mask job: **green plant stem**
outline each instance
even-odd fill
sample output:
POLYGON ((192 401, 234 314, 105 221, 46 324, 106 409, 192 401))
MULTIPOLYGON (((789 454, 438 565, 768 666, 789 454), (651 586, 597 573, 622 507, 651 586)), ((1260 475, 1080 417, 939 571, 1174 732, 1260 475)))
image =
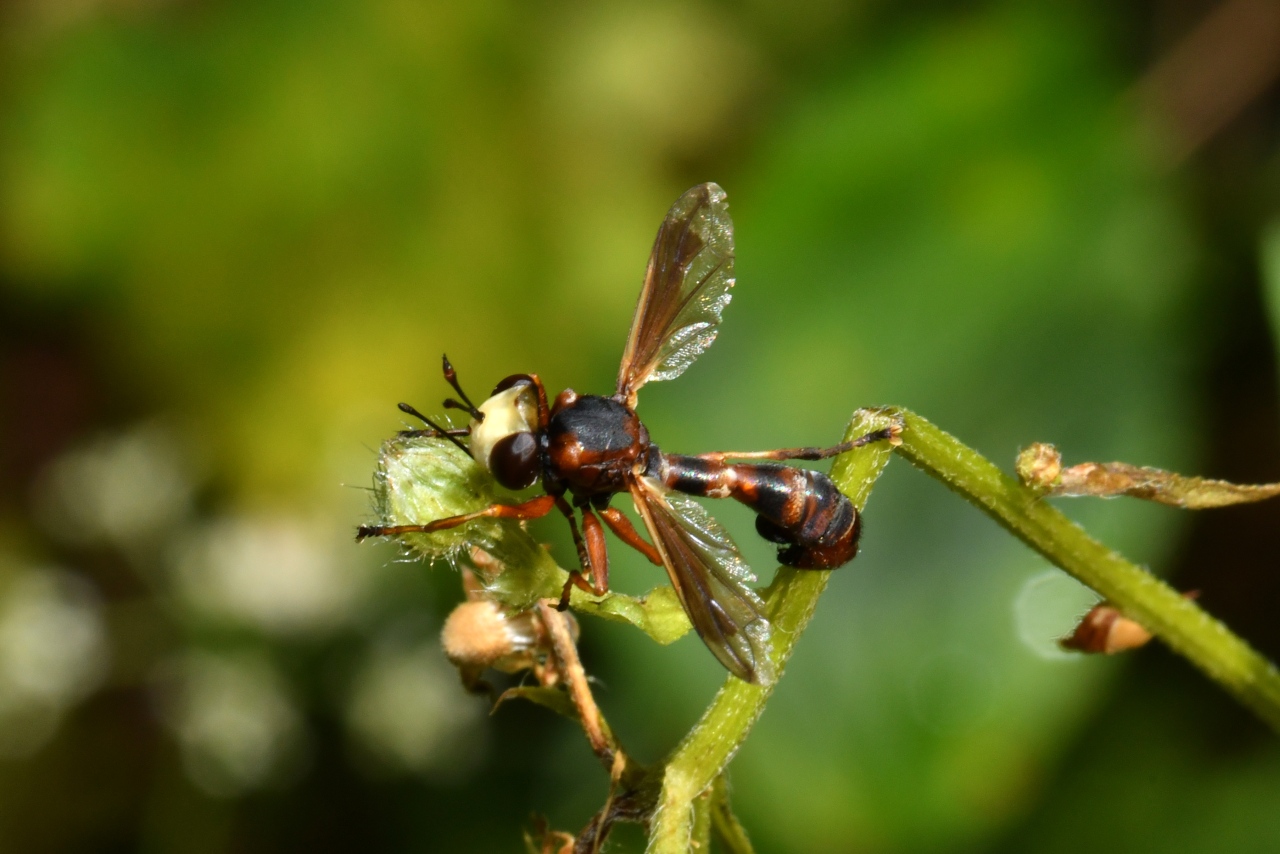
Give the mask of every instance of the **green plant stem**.
POLYGON ((1134 619, 1216 681, 1271 726, 1280 731, 1280 671, 1245 642, 1191 601, 1145 570, 1133 564, 1095 540, 1031 489, 1022 486, 972 449, 916 414, 898 409, 905 426, 899 453, 977 506, 1038 553, 1102 595, 1128 617, 1134 619))
POLYGON ((727 854, 754 854, 754 849, 745 830, 733 812, 730 803, 729 783, 725 774, 720 774, 713 783, 711 798, 711 816, 716 838, 727 854))
MULTIPOLYGON (((662 769, 662 786, 650 828, 648 854, 688 854, 694 823, 694 802, 720 774, 745 739, 772 692, 772 686, 753 685, 730 676, 696 725, 683 739, 662 769)), ((773 657, 779 680, 800 636, 810 620, 830 575, 828 571, 797 570, 781 567, 765 595, 773 628, 773 657)), ((887 463, 892 450, 887 442, 877 442, 841 456, 833 467, 832 478, 861 511, 874 482, 887 463)), ((849 440, 894 424, 893 413, 876 410, 860 410, 854 417, 845 438, 849 440)))
MULTIPOLYGON (((1088 585, 1214 679, 1270 725, 1280 731, 1280 672, 1235 634, 1159 579, 1097 542, 1034 491, 1018 483, 972 449, 914 413, 896 407, 855 412, 846 440, 898 422, 903 428, 897 452, 979 508, 1045 558, 1088 585)), ((696 801, 719 777, 761 713, 773 689, 728 678, 700 720, 661 767, 661 788, 651 820, 648 854, 686 854, 692 849, 696 801)), ((781 569, 766 594, 774 635, 774 657, 779 678, 828 581, 829 572, 781 569)), ((887 443, 877 443, 839 457, 832 469, 832 478, 861 511, 888 457, 887 443)))
POLYGON ((690 849, 700 853, 710 851, 712 831, 712 798, 713 790, 709 788, 695 797, 693 804, 693 814, 690 849))

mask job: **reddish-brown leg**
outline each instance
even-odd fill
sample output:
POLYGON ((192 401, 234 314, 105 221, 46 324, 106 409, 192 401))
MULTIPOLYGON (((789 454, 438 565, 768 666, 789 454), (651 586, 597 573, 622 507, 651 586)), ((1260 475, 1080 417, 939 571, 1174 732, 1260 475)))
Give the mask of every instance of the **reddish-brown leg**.
POLYGON ((452 528, 482 517, 526 519, 540 518, 550 512, 555 506, 555 496, 543 495, 517 505, 496 504, 477 512, 450 517, 419 525, 378 526, 370 525, 359 526, 357 533, 357 541, 376 536, 391 536, 409 533, 429 533, 452 528))
POLYGON ((582 508, 583 514, 583 530, 590 559, 590 589, 597 595, 602 595, 608 591, 608 560, 607 545, 602 524, 587 505, 582 508))
POLYGON ((571 590, 575 586, 592 595, 601 595, 593 587, 587 576, 579 572, 570 572, 563 588, 561 596, 556 606, 556 610, 561 611, 567 610, 569 606, 571 590))
POLYGON ((896 443, 901 429, 895 426, 871 432, 853 440, 826 448, 804 447, 752 452, 713 452, 697 455, 698 458, 718 462, 723 462, 728 459, 811 460, 819 460, 838 455, 873 442, 886 440, 896 443))
POLYGON ((580 571, 570 573, 564 585, 557 609, 562 611, 568 609, 571 590, 575 586, 592 595, 602 595, 608 591, 608 556, 602 528, 599 521, 585 505, 582 509, 583 515, 583 539, 579 539, 576 526, 573 522, 573 517, 569 516, 570 522, 575 538, 575 544, 579 547, 580 571))
POLYGON ((562 513, 568 522, 577 553, 581 570, 584 575, 589 574, 590 570, 590 558, 584 541, 578 527, 574 511, 567 501, 561 496, 556 496, 556 506, 562 513))
POLYGON ((594 592, 587 579, 592 573, 592 561, 585 541, 578 527, 574 510, 562 496, 557 496, 556 505, 568 522, 579 560, 579 571, 569 571, 569 576, 564 585, 561 596, 557 604, 557 610, 564 611, 569 607, 570 592, 574 585, 588 592, 594 592))
POLYGON ((656 548, 641 537, 627 517, 618 509, 611 507, 606 507, 598 511, 603 520, 620 540, 644 554, 654 565, 663 566, 662 559, 656 548))

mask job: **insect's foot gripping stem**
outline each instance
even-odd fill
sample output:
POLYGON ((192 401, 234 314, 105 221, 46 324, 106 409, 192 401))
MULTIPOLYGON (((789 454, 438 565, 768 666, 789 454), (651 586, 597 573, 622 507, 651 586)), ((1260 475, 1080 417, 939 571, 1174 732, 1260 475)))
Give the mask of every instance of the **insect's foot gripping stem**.
POLYGON ((892 446, 896 447, 902 444, 901 435, 904 429, 904 424, 901 419, 896 419, 889 426, 868 433, 849 443, 850 449, 864 446, 879 441, 888 441, 892 446))
POLYGON ((556 610, 563 612, 569 609, 571 592, 574 586, 576 586, 588 592, 594 592, 582 574, 578 572, 570 572, 568 577, 563 587, 561 596, 556 606, 556 610))
POLYGON ((828 448, 810 447, 801 447, 749 452, 712 452, 697 455, 697 459, 721 463, 734 459, 762 459, 779 461, 794 460, 816 461, 833 457, 878 441, 887 441, 895 447, 901 444, 901 433, 904 426, 900 423, 894 423, 887 427, 873 431, 855 439, 828 448))
POLYGON ((571 572, 563 587, 561 596, 556 606, 556 610, 563 613, 569 609, 571 591, 573 586, 573 582, 575 574, 571 572))
POLYGON ((607 585, 600 587, 593 585, 589 577, 581 572, 569 572, 569 576, 564 585, 560 599, 556 606, 557 610, 563 612, 569 608, 571 589, 576 586, 592 596, 604 596, 608 591, 607 585))

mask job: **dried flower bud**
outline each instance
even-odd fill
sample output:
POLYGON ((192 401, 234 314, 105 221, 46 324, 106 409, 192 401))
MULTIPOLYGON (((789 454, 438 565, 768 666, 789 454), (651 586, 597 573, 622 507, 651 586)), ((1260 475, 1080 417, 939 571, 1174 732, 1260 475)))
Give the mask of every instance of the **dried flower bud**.
POLYGON ((442 631, 442 643, 447 657, 456 664, 477 666, 483 668, 493 667, 519 669, 530 666, 528 660, 538 641, 538 634, 531 611, 509 618, 500 605, 490 600, 462 602, 449 616, 442 631))
MULTIPOLYGON (((1138 648, 1148 643, 1153 637, 1152 633, 1134 619, 1125 616, 1112 604, 1104 601, 1094 606, 1081 620, 1072 634, 1059 640, 1059 645, 1064 649, 1091 654, 1113 654, 1138 648)), ((1192 600, 1199 598, 1200 590, 1192 590, 1182 593, 1184 598, 1192 600)))
POLYGON ((1034 443, 1021 451, 1017 458, 1015 468, 1019 478, 1025 486, 1042 491, 1052 490, 1058 483, 1062 472, 1062 456, 1052 444, 1044 443, 1034 443))
MULTIPOLYGON (((484 687, 480 675, 488 668, 510 673, 532 668, 542 684, 554 684, 557 680, 554 667, 545 667, 549 649, 549 637, 535 609, 513 613, 491 599, 472 599, 458 605, 446 620, 441 637, 446 656, 459 670, 465 685, 472 690, 484 687)), ((580 629, 571 615, 565 614, 572 637, 576 640, 580 629)))
POLYGON ((1219 480, 1185 476, 1159 469, 1118 462, 1101 463, 1087 462, 1064 468, 1060 453, 1051 444, 1035 443, 1020 451, 1014 467, 1023 485, 1042 493, 1057 496, 1086 496, 1106 498, 1128 496, 1186 509, 1206 509, 1259 501, 1280 495, 1280 484, 1241 485, 1219 480))
POLYGON ((1113 654, 1139 648, 1152 640, 1152 634, 1139 623, 1124 616, 1111 604, 1104 602, 1095 606, 1085 615, 1072 634, 1059 641, 1061 648, 1092 654, 1113 654))

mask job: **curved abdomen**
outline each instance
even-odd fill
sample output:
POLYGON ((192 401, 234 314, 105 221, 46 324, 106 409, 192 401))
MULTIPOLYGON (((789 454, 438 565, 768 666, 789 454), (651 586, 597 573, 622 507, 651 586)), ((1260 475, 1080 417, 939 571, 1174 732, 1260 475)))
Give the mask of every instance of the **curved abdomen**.
POLYGON ((732 497, 757 512, 756 528, 765 539, 783 545, 777 556, 782 564, 802 568, 831 569, 842 565, 855 557, 860 529, 860 516, 850 501, 824 473, 774 463, 727 463, 679 455, 665 455, 664 480, 667 486, 688 494, 719 498, 732 497))

